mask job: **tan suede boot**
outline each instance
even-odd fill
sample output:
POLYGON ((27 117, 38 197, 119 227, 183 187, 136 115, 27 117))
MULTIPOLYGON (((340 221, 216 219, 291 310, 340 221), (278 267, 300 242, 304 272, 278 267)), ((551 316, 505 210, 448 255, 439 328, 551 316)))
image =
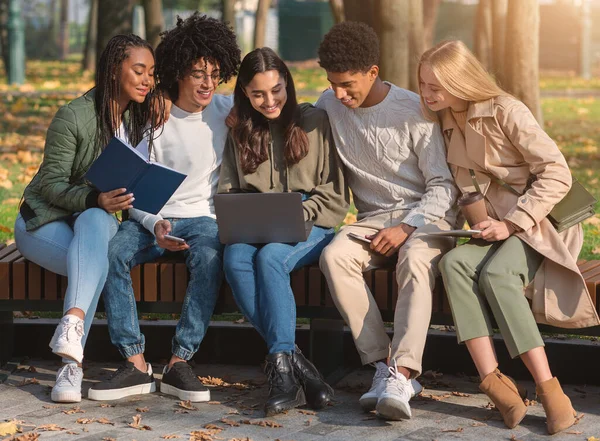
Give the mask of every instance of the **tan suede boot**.
POLYGON ((516 386, 513 381, 496 369, 496 370, 486 376, 480 385, 480 390, 486 394, 492 401, 500 412, 507 427, 511 429, 517 426, 526 415, 527 409, 520 395, 516 386))
POLYGON ((571 426, 575 423, 576 412, 573 408, 570 399, 564 393, 556 377, 553 378, 537 385, 536 388, 537 395, 542 404, 546 414, 547 422, 547 429, 549 434, 555 434, 571 426))

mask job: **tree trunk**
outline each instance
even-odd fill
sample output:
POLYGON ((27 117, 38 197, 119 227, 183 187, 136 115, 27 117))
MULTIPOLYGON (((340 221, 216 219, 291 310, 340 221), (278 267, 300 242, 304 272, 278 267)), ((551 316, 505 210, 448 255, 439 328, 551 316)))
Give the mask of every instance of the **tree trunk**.
POLYGON ((503 71, 504 56, 505 46, 506 20, 507 8, 507 0, 493 0, 492 5, 492 71, 500 85, 504 84, 503 71))
POLYGON ((439 6, 442 0, 423 0, 423 22, 424 28, 423 33, 424 45, 424 49, 427 49, 433 46, 435 35, 435 31, 439 6))
POLYGON ((504 72, 507 91, 525 103, 542 126, 543 120, 540 105, 539 82, 539 30, 540 20, 538 0, 509 0, 506 21, 506 34, 504 72))
POLYGON ((0 0, 0 50, 2 54, 2 58, 4 65, 6 75, 8 78, 9 66, 9 62, 8 35, 8 0, 0 0))
POLYGON ((96 49, 98 58, 110 39, 117 34, 127 34, 132 32, 132 24, 134 0, 98 0, 98 13, 97 42, 96 49))
POLYGON ((332 15, 336 24, 343 22, 345 19, 344 9, 344 5, 343 0, 329 0, 330 8, 331 6, 332 15))
POLYGON ((268 14, 271 2, 271 0, 258 0, 258 4, 255 19, 254 46, 254 48, 260 48, 265 46, 266 26, 267 26, 268 14))
POLYGON ((376 29, 377 11, 380 0, 343 0, 343 5, 345 20, 350 21, 363 22, 376 29), (374 2, 377 7, 372 7, 374 2))
MULTIPOLYGON (((410 49, 409 26, 410 21, 409 19, 410 3, 414 0, 376 0, 377 7, 373 8, 377 13, 375 24, 375 28, 380 40, 380 77, 384 80, 391 82, 400 87, 405 88, 410 87, 409 60, 410 49)), ((351 19, 349 14, 347 14, 347 19, 351 19)), ((360 0, 364 4, 368 3, 360 0)))
POLYGON ((91 0, 88 19, 88 26, 82 66, 82 70, 94 71, 96 67, 97 57, 96 51, 98 27, 98 4, 99 0, 91 0))
POLYGON ((409 48, 408 67, 409 85, 409 89, 418 93, 418 77, 417 70, 419 59, 425 49, 424 38, 424 29, 423 0, 409 0, 409 12, 408 16, 409 22, 408 30, 409 48))
POLYGON ((162 0, 143 0, 142 3, 144 8, 146 39, 154 49, 160 42, 160 34, 165 28, 163 13, 163 4, 162 0))
POLYGON ((222 10, 223 12, 222 17, 222 21, 228 22, 235 32, 236 27, 235 18, 235 0, 222 0, 222 10))
POLYGON ((68 18, 69 12, 69 0, 60 0, 60 22, 58 42, 59 52, 59 57, 61 60, 65 60, 69 53, 69 22, 68 18))
POLYGON ((492 36, 492 0, 479 0, 479 4, 477 10, 476 21, 474 31, 474 51, 476 56, 486 69, 490 69, 492 64, 492 54, 491 50, 492 36))

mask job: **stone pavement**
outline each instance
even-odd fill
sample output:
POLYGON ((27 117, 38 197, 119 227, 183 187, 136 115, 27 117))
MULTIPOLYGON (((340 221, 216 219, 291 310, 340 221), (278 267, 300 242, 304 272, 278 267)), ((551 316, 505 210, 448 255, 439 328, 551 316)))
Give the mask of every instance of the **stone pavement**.
MULTIPOLYGON (((31 360, 19 366, 0 387, 0 422, 16 420, 24 433, 15 436, 29 435, 25 440, 38 439, 30 434, 36 432, 41 440, 151 440, 172 439, 212 441, 259 441, 263 440, 298 441, 331 441, 454 440, 573 441, 600 438, 600 387, 572 385, 564 387, 577 410, 585 415, 565 433, 551 437, 546 434, 544 414, 540 404, 533 402, 523 423, 512 431, 504 427, 498 412, 489 408, 487 397, 479 393, 476 379, 430 373, 421 378, 425 388, 421 396, 411 400, 413 416, 411 420, 392 422, 379 420, 372 414, 363 413, 358 403, 359 395, 369 387, 374 370, 365 368, 352 372, 336 385, 335 405, 317 412, 302 409, 269 418, 264 417, 262 404, 268 392, 263 374, 258 366, 211 365, 195 365, 195 372, 206 379, 211 389, 212 403, 194 403, 192 410, 175 399, 158 393, 133 397, 109 403, 96 402, 85 399, 77 405, 51 403, 49 394, 59 362, 45 360, 31 360), (148 426, 147 431, 129 427, 137 415, 141 416, 138 427, 148 426)), ((95 381, 105 378, 117 365, 102 366, 98 363, 87 363, 85 367, 85 390, 95 381)), ((525 382, 532 398, 533 384, 525 382)), ((153 364, 155 371, 162 372, 162 365, 153 364)))

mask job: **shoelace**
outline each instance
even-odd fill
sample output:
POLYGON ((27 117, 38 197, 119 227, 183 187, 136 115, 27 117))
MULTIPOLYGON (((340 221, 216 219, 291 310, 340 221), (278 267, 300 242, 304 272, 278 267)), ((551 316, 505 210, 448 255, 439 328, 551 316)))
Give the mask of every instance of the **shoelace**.
POLYGON ((269 389, 269 394, 273 388, 277 388, 283 385, 283 376, 276 368, 275 364, 271 363, 266 366, 265 371, 268 379, 269 389))
POLYGON ((107 381, 112 381, 125 374, 130 370, 130 367, 127 365, 123 365, 116 370, 108 379, 107 381))
POLYGON ((397 394, 407 396, 409 399, 411 396, 410 385, 410 381, 402 375, 397 373, 397 364, 395 359, 394 361, 394 365, 388 367, 389 377, 385 380, 387 381, 386 388, 393 388, 397 394))
POLYGON ((63 326, 61 335, 66 337, 67 341, 71 341, 70 335, 73 330, 75 333, 75 339, 81 339, 84 334, 84 324, 83 320, 79 320, 76 322, 66 322, 63 326))
POLYGON ((182 380, 184 383, 195 382, 199 381, 197 377, 193 372, 192 368, 188 365, 187 368, 179 369, 175 371, 180 380, 182 380))
POLYGON ((72 386, 76 386, 78 382, 77 378, 79 374, 77 366, 73 364, 68 364, 63 370, 59 376, 56 382, 56 386, 63 386, 67 383, 72 386))

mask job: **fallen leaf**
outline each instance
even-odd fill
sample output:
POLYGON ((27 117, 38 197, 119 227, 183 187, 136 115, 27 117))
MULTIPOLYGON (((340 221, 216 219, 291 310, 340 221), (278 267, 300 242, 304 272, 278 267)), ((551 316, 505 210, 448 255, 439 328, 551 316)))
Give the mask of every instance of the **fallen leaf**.
POLYGON ((263 427, 276 428, 280 428, 284 426, 274 421, 266 420, 253 421, 249 420, 242 420, 241 423, 249 425, 254 425, 263 427))
MULTIPOLYGON (((35 377, 33 378, 26 378, 16 386, 21 387, 29 385, 34 385, 39 384, 39 379, 38 381, 35 377)), ((0 225, 0 231, 5 232, 12 232, 12 229, 7 229, 10 231, 6 231, 7 227, 0 225)))
POLYGON ((470 423, 471 427, 476 427, 487 426, 487 424, 480 422, 473 422, 475 423, 470 423))
POLYGON ((190 399, 186 401, 180 401, 178 404, 178 406, 184 409, 195 411, 199 409, 193 405, 190 399))
POLYGON ((463 432, 465 430, 461 427, 459 427, 455 429, 446 429, 442 430, 442 432, 446 432, 459 433, 463 432))
MULTIPOLYGON (((574 425, 578 424, 580 421, 585 415, 586 414, 582 413, 580 414, 575 417, 575 421, 574 425)), ((600 441, 599 439, 598 441, 600 441)))
POLYGON ((524 402, 525 405, 528 406, 534 406, 538 404, 537 401, 533 400, 525 399, 524 402))
POLYGON ((110 437, 105 437, 101 439, 103 440, 101 441, 118 441, 114 438, 110 437))
POLYGON ((18 432, 18 427, 16 423, 11 421, 11 422, 0 423, 0 436, 12 435, 18 432))
POLYGON ((233 409, 228 412, 228 415, 239 415, 239 411, 237 409, 233 409))
POLYGON ((79 433, 74 431, 67 431, 64 433, 71 435, 79 435, 79 433))
POLYGON ((62 413, 65 414, 69 415, 79 413, 85 413, 85 411, 81 409, 79 408, 81 407, 74 407, 72 408, 67 410, 63 410, 62 413))
MULTIPOLYGON (((216 430, 220 430, 218 431, 224 430, 219 426, 215 424, 209 423, 203 426, 205 429, 216 430)), ((238 427, 240 425, 236 423, 238 427)), ((225 421, 220 421, 223 422, 225 421)))
POLYGON ((470 394, 454 391, 452 393, 453 396, 464 397, 470 397, 470 394))
POLYGON ((128 426, 138 430, 152 430, 150 426, 145 425, 141 424, 142 417, 139 414, 132 417, 132 423, 128 423, 128 426))
POLYGON ((243 317, 239 319, 234 321, 234 323, 239 324, 241 324, 245 322, 245 317, 243 317))
POLYGON ((14 437, 9 440, 11 441, 36 441, 38 440, 40 435, 36 432, 28 432, 24 434, 17 437, 14 437))
POLYGON ((306 426, 310 426, 311 424, 311 419, 307 420, 304 422, 305 427, 306 426))
POLYGON ((303 410, 301 409, 297 411, 300 413, 306 415, 316 415, 316 413, 315 411, 303 410))
POLYGON ((115 423, 111 421, 106 418, 103 417, 101 418, 96 419, 96 422, 101 424, 110 425, 115 425, 115 423))
POLYGON ((214 437, 221 431, 210 430, 206 430, 208 431, 194 431, 190 433, 191 436, 190 441, 214 441, 218 438, 214 437))
POLYGON ((62 427, 61 427, 56 424, 44 424, 46 425, 37 426, 35 430, 44 431, 62 431, 67 429, 62 427))
POLYGON ((434 395, 435 394, 425 394, 421 393, 420 396, 421 397, 427 398, 436 401, 441 401, 447 398, 451 397, 451 394, 434 395))
POLYGON ((584 432, 578 431, 568 431, 564 433, 567 433, 565 434, 576 435, 580 435, 584 432))
POLYGON ((112 408, 116 406, 113 404, 112 404, 103 403, 99 405, 99 407, 104 408, 112 408))
POLYGON ((174 434, 169 434, 161 436, 162 439, 173 439, 182 438, 178 435, 174 434))
POLYGON ((61 406, 55 405, 43 405, 42 407, 45 409, 51 409, 58 408, 61 406))
POLYGON ((90 424, 94 422, 95 422, 95 418, 80 418, 76 420, 76 423, 81 424, 90 424))
POLYGON ((219 421, 221 422, 232 427, 237 427, 241 425, 239 423, 226 418, 223 418, 219 421))
MULTIPOLYGON (((37 369, 33 366, 29 366, 28 370, 27 371, 31 373, 36 373, 37 371, 37 369)), ((7 200, 6 200, 2 203, 6 203, 7 200)), ((15 199, 17 198, 12 198, 15 199)), ((10 200, 12 199, 7 199, 10 200)))
POLYGON ((210 401, 206 404, 215 405, 219 405, 222 403, 219 401, 210 401))
POLYGON ((587 441, 600 441, 600 439, 597 438, 593 436, 589 437, 588 436, 587 441))
POLYGON ((145 407, 141 408, 136 408, 136 411, 139 412, 144 413, 149 411, 149 408, 148 407, 145 407))

